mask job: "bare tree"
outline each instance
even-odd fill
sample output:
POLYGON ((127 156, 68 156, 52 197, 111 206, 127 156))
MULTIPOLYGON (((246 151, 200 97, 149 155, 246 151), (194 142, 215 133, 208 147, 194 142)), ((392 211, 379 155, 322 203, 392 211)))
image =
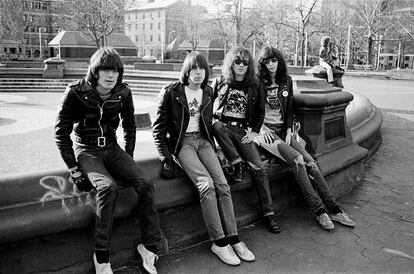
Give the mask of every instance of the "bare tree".
POLYGON ((76 28, 82 32, 87 37, 94 41, 97 47, 98 48, 107 45, 107 36, 119 29, 123 26, 124 6, 124 0, 67 0, 66 3, 73 12, 72 20, 76 26, 71 26, 72 28, 76 28))
POLYGON ((19 41, 23 40, 23 34, 24 26, 23 15, 22 6, 23 8, 22 0, 0 0, 0 38, 6 40, 12 40, 19 41))
POLYGON ((209 26, 206 24, 206 20, 207 11, 204 7, 197 5, 185 5, 183 17, 183 31, 181 32, 184 39, 192 44, 192 50, 196 50, 200 40, 209 37, 207 36, 209 26))
POLYGON ((396 0, 346 0, 342 0, 345 6, 352 10, 355 16, 354 22, 356 26, 360 26, 363 28, 353 30, 358 33, 359 41, 357 41, 362 47, 367 49, 367 63, 372 65, 373 50, 373 46, 376 39, 380 34, 387 34, 387 31, 393 28, 397 23, 397 19, 393 12, 398 1, 396 0))
POLYGON ((217 12, 214 17, 213 21, 220 35, 227 44, 231 42, 234 45, 241 45, 246 46, 253 37, 260 36, 266 23, 260 13, 260 10, 255 8, 252 4, 245 0, 230 0, 220 1, 216 0, 215 4, 217 8, 217 12))

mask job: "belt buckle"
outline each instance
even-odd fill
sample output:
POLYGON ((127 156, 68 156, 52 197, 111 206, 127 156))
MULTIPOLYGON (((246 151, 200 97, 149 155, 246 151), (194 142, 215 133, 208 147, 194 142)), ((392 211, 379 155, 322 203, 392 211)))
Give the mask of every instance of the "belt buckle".
POLYGON ((233 121, 229 123, 231 124, 229 125, 236 126, 237 126, 237 122, 233 121))
POLYGON ((104 137, 98 137, 97 139, 97 143, 98 147, 105 147, 106 143, 106 138, 104 137))

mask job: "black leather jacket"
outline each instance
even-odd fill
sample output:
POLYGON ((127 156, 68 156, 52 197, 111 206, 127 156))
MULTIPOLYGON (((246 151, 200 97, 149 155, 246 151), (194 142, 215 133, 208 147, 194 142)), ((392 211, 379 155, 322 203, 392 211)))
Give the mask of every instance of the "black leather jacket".
MULTIPOLYGON (((188 126, 190 118, 188 104, 183 84, 179 82, 175 82, 162 89, 159 95, 159 101, 155 120, 153 126, 153 136, 156 146, 161 157, 162 162, 174 160, 172 155, 177 156, 181 148, 183 142, 183 138, 188 126)), ((212 99, 212 91, 211 87, 207 85, 203 90, 202 102, 200 108, 200 112, 201 116, 200 121, 200 131, 211 143, 214 147, 211 123, 212 125, 212 108, 213 104, 212 99)))
MULTIPOLYGON (((265 94, 264 87, 259 81, 253 80, 249 83, 248 90, 248 102, 246 112, 247 122, 247 126, 252 128, 252 131, 259 133, 261 127, 263 123, 265 114, 265 94)), ((229 85, 225 82, 223 77, 219 77, 213 80, 212 85, 215 101, 213 110, 214 118, 221 120, 221 116, 222 112, 224 106, 227 102, 229 85)))
POLYGON ((77 165, 70 136, 73 130, 76 137, 82 140, 95 140, 99 137, 105 137, 107 141, 116 141, 116 131, 122 118, 122 126, 124 130, 125 150, 132 158, 135 146, 136 130, 133 100, 131 92, 127 84, 119 84, 114 87, 112 94, 107 100, 103 101, 95 89, 84 79, 83 79, 68 85, 66 89, 58 114, 55 126, 55 140, 59 149, 63 159, 68 167, 71 168, 77 165))

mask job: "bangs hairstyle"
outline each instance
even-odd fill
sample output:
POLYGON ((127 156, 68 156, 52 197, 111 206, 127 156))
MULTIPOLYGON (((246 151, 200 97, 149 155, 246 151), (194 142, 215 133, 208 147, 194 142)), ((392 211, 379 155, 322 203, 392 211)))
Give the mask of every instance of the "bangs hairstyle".
POLYGON ((122 79, 124 71, 124 67, 122 62, 120 56, 116 50, 111 47, 103 47, 96 51, 91 57, 89 62, 89 66, 86 78, 92 85, 94 87, 96 87, 98 83, 99 73, 98 75, 99 70, 116 70, 120 73, 117 80, 117 84, 122 83, 122 79))
POLYGON ((202 54, 197 51, 193 51, 189 53, 188 53, 183 63, 180 76, 180 82, 185 85, 189 85, 188 80, 190 72, 192 69, 196 69, 197 67, 205 70, 205 77, 201 85, 201 88, 204 88, 207 84, 209 80, 209 67, 207 62, 205 58, 202 54))
POLYGON ((329 44, 331 38, 328 36, 323 36, 321 39, 321 47, 327 47, 329 44))
POLYGON ((253 58, 250 52, 246 48, 242 47, 235 47, 227 53, 224 59, 222 69, 222 74, 227 84, 233 84, 235 81, 235 77, 233 68, 234 62, 238 58, 250 61, 249 62, 248 67, 243 81, 247 81, 256 80, 255 65, 253 58))
POLYGON ((265 60, 275 58, 278 60, 278 64, 275 77, 275 82, 279 84, 284 81, 284 80, 287 75, 287 66, 283 55, 280 51, 273 47, 269 46, 262 48, 258 56, 258 72, 259 80, 266 85, 271 85, 272 81, 270 74, 264 62, 265 60))

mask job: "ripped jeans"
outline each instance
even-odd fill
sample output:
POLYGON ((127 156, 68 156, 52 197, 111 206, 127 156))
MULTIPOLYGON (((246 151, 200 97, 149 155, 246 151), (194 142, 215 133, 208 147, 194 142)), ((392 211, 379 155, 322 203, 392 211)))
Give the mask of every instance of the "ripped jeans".
POLYGON ((328 212, 335 207, 339 206, 325 179, 317 163, 307 151, 297 142, 295 138, 292 138, 290 147, 283 141, 285 132, 279 128, 266 124, 272 131, 272 134, 275 140, 272 144, 267 144, 264 140, 263 136, 256 137, 255 142, 264 149, 276 156, 285 160, 289 167, 291 167, 300 190, 311 210, 315 213, 320 212, 320 210, 328 212))
POLYGON ((204 220, 210 237, 212 241, 226 237, 237 235, 237 226, 235 217, 230 189, 217 156, 210 142, 199 133, 189 133, 184 136, 183 144, 178 156, 178 160, 184 171, 194 184, 198 191, 204 220))

